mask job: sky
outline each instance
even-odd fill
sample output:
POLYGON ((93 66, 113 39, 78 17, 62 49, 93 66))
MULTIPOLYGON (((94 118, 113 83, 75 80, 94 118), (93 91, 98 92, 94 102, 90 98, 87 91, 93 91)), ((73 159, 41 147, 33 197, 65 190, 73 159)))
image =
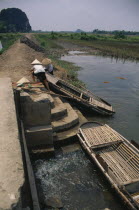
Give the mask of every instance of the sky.
POLYGON ((0 0, 0 10, 8 8, 18 8, 25 12, 28 18, 33 30, 58 31, 74 31, 80 29, 86 31, 93 31, 94 29, 105 30, 122 30, 139 31, 139 0, 0 0))

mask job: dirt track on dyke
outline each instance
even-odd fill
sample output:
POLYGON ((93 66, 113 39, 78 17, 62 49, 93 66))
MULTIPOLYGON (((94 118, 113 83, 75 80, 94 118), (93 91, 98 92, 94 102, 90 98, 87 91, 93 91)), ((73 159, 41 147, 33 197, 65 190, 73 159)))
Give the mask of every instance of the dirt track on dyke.
MULTIPOLYGON (((30 72, 31 66, 32 68, 31 63, 34 59, 39 59, 37 60, 42 61, 45 56, 46 58, 46 55, 44 53, 38 52, 31 48, 25 44, 24 43, 20 43, 20 40, 18 40, 6 51, 1 55, 0 56, 0 78, 6 77, 10 77, 12 81, 12 82, 16 82, 22 78, 22 77, 26 77, 28 80, 32 81, 32 78, 30 72)), ((64 43, 66 42, 61 41, 61 42, 56 43, 60 45, 65 49, 62 51, 60 51, 60 55, 62 52, 63 54, 69 50, 85 50, 89 51, 90 48, 85 48, 81 46, 78 46, 69 42, 64 43)), ((64 69, 61 68, 56 70, 59 70, 55 72, 55 75, 62 78, 65 78, 67 74, 66 74, 64 69)), ((30 39, 35 42, 36 42, 35 38, 31 35, 33 34, 26 34, 26 37, 30 39)), ((59 53, 56 49, 55 52, 55 53, 59 53)))
POLYGON ((18 41, 13 44, 10 48, 1 55, 0 56, 0 77, 10 77, 12 81, 12 82, 16 82, 24 76, 31 81, 32 81, 32 79, 29 71, 31 68, 31 62, 36 58, 41 61, 44 57, 44 54, 36 51, 26 45, 27 44, 20 43, 19 39, 18 41))

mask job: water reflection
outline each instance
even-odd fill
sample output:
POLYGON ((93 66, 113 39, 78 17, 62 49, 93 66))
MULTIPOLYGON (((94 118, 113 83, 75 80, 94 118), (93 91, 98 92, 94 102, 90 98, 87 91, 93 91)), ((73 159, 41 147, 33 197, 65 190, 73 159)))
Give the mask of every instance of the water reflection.
MULTIPOLYGON (((84 81, 89 89, 96 94, 111 103, 116 111, 115 115, 111 117, 92 116, 84 110, 89 120, 94 120, 99 122, 108 124, 130 140, 131 139, 138 141, 139 127, 139 64, 137 63, 127 61, 125 62, 119 61, 109 58, 95 56, 79 55, 70 55, 68 56, 63 56, 62 60, 70 61, 81 67, 81 69, 78 74, 79 78, 84 81)), ((122 210, 123 208, 117 199, 116 195, 111 192, 103 178, 96 169, 93 163, 85 156, 84 152, 80 151, 66 156, 60 156, 55 159, 48 160, 38 160, 34 165, 37 179, 40 180, 40 185, 46 197, 48 198, 52 196, 59 196, 64 204, 64 209, 68 210, 101 210, 109 207, 112 210, 122 210)))
POLYGON ((105 99, 112 104, 116 112, 114 116, 110 118, 94 117, 89 114, 88 119, 91 120, 96 120, 100 122, 107 123, 119 132, 125 137, 129 139, 129 140, 133 139, 139 142, 139 138, 138 137, 139 133, 138 128, 139 130, 139 63, 132 62, 128 61, 124 62, 119 60, 98 56, 80 55, 76 56, 72 55, 62 57, 62 60, 70 61, 81 67, 81 69, 78 74, 78 78, 86 83, 88 89, 95 93, 97 95, 105 99))
POLYGON ((88 52, 78 51, 69 51, 69 54, 72 55, 73 55, 86 54, 88 52))

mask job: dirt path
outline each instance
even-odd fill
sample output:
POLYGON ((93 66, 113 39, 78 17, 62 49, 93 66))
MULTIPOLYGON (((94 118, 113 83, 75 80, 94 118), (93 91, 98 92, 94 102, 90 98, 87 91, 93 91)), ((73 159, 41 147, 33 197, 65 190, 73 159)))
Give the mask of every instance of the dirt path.
POLYGON ((36 58, 41 61, 44 57, 44 54, 36 51, 26 45, 22 43, 21 44, 19 40, 15 43, 6 51, 0 56, 0 77, 10 77, 12 80, 12 82, 16 82, 24 76, 30 80, 32 80, 30 75, 29 72, 29 71, 31 67, 31 62, 36 58))
MULTIPOLYGON (((20 43, 20 40, 19 40, 13 44, 10 48, 1 55, 0 56, 0 77, 10 77, 12 80, 12 82, 16 82, 22 78, 23 77, 25 77, 31 81, 32 81, 32 79, 29 71, 31 68, 31 63, 34 59, 38 59, 40 62, 45 57, 44 53, 38 52, 34 50, 25 44, 24 43, 20 43)), ((58 41, 58 44, 62 46, 62 47, 67 50, 60 51, 60 55, 62 52, 63 54, 69 50, 77 50, 81 51, 81 50, 85 51, 85 50, 89 52, 90 47, 89 49, 87 46, 87 48, 70 43, 71 42, 58 41)), ((66 71, 61 68, 59 69, 57 68, 58 71, 55 72, 55 75, 62 78, 65 78, 67 74, 64 72, 66 71)), ((35 39, 32 34, 26 34, 27 38, 31 39, 31 40, 36 42, 35 39)), ((55 52, 51 52, 57 54, 59 53, 58 50, 54 49, 56 50, 51 50, 55 52)))

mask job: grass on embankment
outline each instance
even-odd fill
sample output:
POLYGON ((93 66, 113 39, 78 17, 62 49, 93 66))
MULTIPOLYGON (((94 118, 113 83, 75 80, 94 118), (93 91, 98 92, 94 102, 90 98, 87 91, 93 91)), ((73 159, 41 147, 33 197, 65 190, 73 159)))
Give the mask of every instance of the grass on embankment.
MULTIPOLYGON (((83 47, 90 47, 95 49, 98 50, 98 54, 105 56, 110 56, 121 59, 136 60, 136 61, 139 60, 139 42, 123 41, 103 40, 95 40, 91 41, 79 40, 74 40, 70 41, 74 44, 77 44, 83 47)), ((68 39, 67 41, 69 41, 68 39)))
POLYGON ((64 52, 64 48, 57 44, 56 44, 55 40, 51 39, 45 34, 36 34, 35 37, 42 47, 43 47, 47 50, 46 51, 52 50, 50 51, 55 51, 57 52, 57 56, 56 53, 50 53, 52 54, 48 56, 53 62, 54 67, 59 70, 60 74, 60 77, 67 80, 72 84, 78 87, 85 87, 85 85, 82 81, 78 80, 78 69, 79 71, 80 67, 76 66, 72 63, 66 61, 58 60, 59 54, 58 50, 60 50, 61 56, 64 52), (63 48, 63 52, 62 50, 63 48))
POLYGON ((48 50, 53 49, 63 49, 63 48, 55 43, 54 40, 49 37, 49 34, 36 34, 34 35, 36 39, 42 47, 48 50))
MULTIPOLYGON (((125 60, 126 59, 130 60, 137 61, 139 60, 139 36, 124 36, 124 38, 116 38, 116 36, 110 35, 98 35, 82 33, 60 33, 50 32, 52 33, 42 34, 37 34, 35 35, 41 46, 46 48, 47 50, 51 49, 55 50, 59 49, 60 50, 63 48, 57 44, 57 41, 60 41, 74 44, 84 48, 88 47, 92 50, 93 49, 96 51, 92 51, 92 55, 93 53, 104 56, 109 56, 113 57, 117 59, 121 59, 125 60)), ((79 68, 70 63, 63 61, 57 60, 55 56, 50 56, 51 58, 58 67, 66 70, 68 80, 73 84, 80 86, 80 81, 76 78, 78 78, 78 70, 79 68)), ((91 53, 90 49, 88 53, 91 53)))
POLYGON ((85 87, 85 85, 82 81, 78 79, 78 72, 80 69, 80 67, 74 65, 73 63, 69 62, 56 59, 52 57, 50 57, 53 61, 53 63, 56 69, 57 69, 62 72, 63 72, 64 76, 63 74, 63 79, 66 79, 67 80, 72 84, 80 88, 83 87, 85 87))
POLYGON ((3 34, 0 34, 0 40, 2 44, 3 49, 0 51, 0 55, 1 54, 6 50, 18 39, 19 39, 21 35, 19 34, 7 33, 9 34, 5 33, 1 33, 3 34))
POLYGON ((97 54, 100 54, 104 56, 111 56, 117 58, 133 60, 139 61, 139 36, 123 36, 119 37, 115 35, 101 35, 85 33, 57 33, 53 32, 45 34, 39 35, 41 40, 41 43, 47 47, 52 47, 50 48, 57 47, 55 42, 52 41, 55 40, 60 40, 78 45, 82 47, 89 47, 93 49, 97 50, 97 54), (48 42, 44 44, 44 39, 48 42))

